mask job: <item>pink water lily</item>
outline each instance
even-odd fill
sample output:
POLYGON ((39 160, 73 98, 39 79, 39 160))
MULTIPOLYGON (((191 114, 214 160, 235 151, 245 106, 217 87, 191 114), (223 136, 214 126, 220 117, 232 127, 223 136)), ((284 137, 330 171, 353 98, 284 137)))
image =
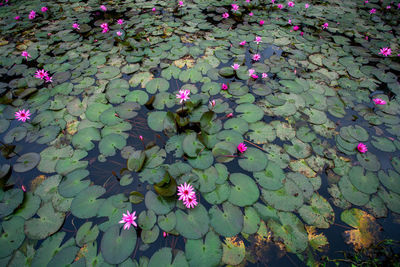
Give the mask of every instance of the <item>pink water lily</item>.
POLYGON ((305 5, 306 10, 307 9, 308 9, 310 5, 307 3, 305 5))
POLYGON ((235 63, 235 64, 231 66, 234 70, 238 70, 240 66, 239 64, 235 63))
POLYGON ((237 4, 231 4, 232 8, 232 11, 238 11, 239 7, 237 4))
POLYGON ((16 112, 15 113, 15 118, 19 120, 17 121, 21 121, 25 122, 28 119, 30 119, 30 115, 31 115, 29 110, 22 109, 24 110, 20 110, 16 112))
POLYGON ((31 10, 29 15, 29 19, 34 19, 36 16, 36 12, 33 10, 31 10))
POLYGON ((107 7, 105 5, 101 5, 100 8, 102 11, 107 11, 107 7))
POLYGON ((378 54, 381 54, 385 56, 387 56, 391 55, 391 48, 387 47, 382 48, 380 49, 380 53, 378 54))
POLYGON ((264 20, 260 20, 259 23, 261 26, 265 24, 265 21, 264 20))
POLYGON ((374 8, 373 8, 368 12, 371 14, 372 14, 376 13, 376 9, 374 8))
POLYGON ((107 33, 109 31, 108 24, 106 23, 101 24, 100 26, 103 30, 102 29, 102 33, 107 33))
POLYGON ((14 18, 15 20, 19 20, 20 18, 20 16, 15 16, 14 18))
POLYGON ((43 80, 44 78, 48 76, 47 70, 46 72, 43 68, 42 70, 37 70, 35 74, 35 78, 38 78, 43 80))
POLYGON ((193 186, 188 183, 187 185, 186 181, 184 184, 180 184, 178 187, 178 193, 179 199, 177 200, 181 200, 185 201, 188 198, 195 198, 195 192, 193 186))
POLYGON ((179 1, 178 3, 179 7, 183 7, 184 5, 183 1, 179 1))
POLYGON ((252 76, 255 72, 255 70, 254 69, 250 69, 248 70, 249 76, 252 76))
POLYGON ((32 57, 31 56, 27 51, 23 51, 21 54, 21 56, 25 57, 27 61, 28 57, 32 57))
POLYGON ((278 4, 277 6, 280 10, 281 8, 282 10, 283 6, 282 4, 278 4))
POLYGON ((385 105, 386 103, 386 101, 382 99, 378 98, 374 98, 376 99, 372 99, 375 104, 378 105, 385 105))
POLYGON ((117 31, 116 34, 117 36, 121 36, 122 34, 122 32, 121 31, 117 31))
POLYGON ((259 76, 257 74, 253 74, 252 73, 251 78, 256 79, 258 79, 259 76))
POLYGON ((189 197, 185 200, 184 200, 183 204, 187 207, 185 208, 193 208, 198 205, 198 203, 196 197, 189 197))
POLYGON ((228 88, 228 87, 224 82, 221 86, 222 91, 223 90, 227 90, 228 88))
POLYGON ((289 7, 294 7, 295 4, 291 1, 289 1, 288 4, 289 7))
POLYGON ((229 18, 229 14, 226 12, 222 14, 222 17, 225 19, 229 18))
POLYGON ((296 26, 293 26, 293 30, 295 31, 299 30, 299 26, 298 25, 294 25, 296 26))
POLYGON ((48 11, 48 8, 45 6, 41 8, 41 11, 44 13, 48 11))
POLYGON ((250 11, 249 16, 253 16, 254 15, 252 11, 251 13, 250 11))
POLYGON ((152 9, 152 12, 156 12, 156 8, 154 6, 152 9))
POLYGON ((229 118, 233 117, 233 113, 230 113, 225 116, 228 118, 229 118))
POLYGON ((180 89, 179 94, 176 94, 176 98, 179 99, 180 99, 180 103, 184 102, 190 99, 189 97, 190 91, 191 90, 181 90, 180 89))
POLYGON ((244 143, 240 143, 237 147, 237 148, 240 153, 244 153, 247 149, 246 145, 244 143))
POLYGON ((262 73, 262 78, 268 78, 268 74, 266 73, 262 73))
POLYGON ((255 61, 259 61, 261 57, 260 54, 254 54, 252 57, 253 60, 255 61))
POLYGON ((121 25, 125 22, 124 21, 123 19, 118 19, 117 24, 121 25))
POLYGON ((215 107, 216 103, 216 101, 214 100, 210 100, 212 101, 209 101, 210 106, 213 108, 215 107))
POLYGON ((262 43, 262 38, 260 36, 256 36, 255 39, 254 43, 255 41, 257 44, 258 46, 261 41, 262 43))
POLYGON ((135 220, 137 217, 135 216, 136 212, 135 210, 132 214, 127 210, 127 214, 124 213, 121 221, 118 222, 120 223, 124 223, 124 230, 129 229, 132 224, 135 227, 137 227, 137 222, 136 224, 135 220))
POLYGON ((73 23, 72 26, 74 29, 80 30, 80 25, 77 23, 73 23))
POLYGON ((49 82, 51 83, 52 81, 53 83, 52 78, 51 76, 45 76, 44 78, 46 83, 50 83, 49 82))
POLYGON ((240 42, 239 45, 244 46, 246 43, 245 39, 244 41, 240 42))
POLYGON ((322 26, 323 29, 327 29, 329 25, 328 23, 324 23, 322 26))
POLYGON ((366 145, 362 143, 359 143, 357 147, 358 151, 361 153, 366 153, 368 150, 366 145))

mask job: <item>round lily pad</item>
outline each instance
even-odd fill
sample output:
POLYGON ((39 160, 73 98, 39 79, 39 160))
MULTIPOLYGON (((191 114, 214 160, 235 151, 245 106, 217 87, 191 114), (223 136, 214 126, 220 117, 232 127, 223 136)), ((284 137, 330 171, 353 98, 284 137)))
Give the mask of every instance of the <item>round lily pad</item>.
POLYGON ((242 232, 248 234, 252 234, 256 233, 260 226, 260 217, 258 214, 258 213, 255 208, 251 207, 245 207, 244 222, 242 232))
POLYGON ((157 222, 161 229, 166 232, 170 232, 171 231, 175 228, 176 224, 176 216, 174 212, 171 212, 165 215, 160 215, 158 216, 158 220, 157 222))
POLYGON ((254 204, 258 200, 260 193, 258 188, 253 179, 248 176, 244 174, 238 173, 234 173, 230 175, 229 179, 233 186, 231 186, 230 193, 228 201, 231 203, 240 207, 248 206, 254 204))
POLYGON ((235 238, 225 238, 225 243, 221 244, 223 245, 223 249, 222 262, 228 265, 238 265, 244 260, 246 251, 245 246, 243 241, 235 241, 235 238))
POLYGON ((164 119, 166 116, 167 112, 161 111, 156 111, 148 114, 147 121, 149 126, 152 130, 161 132, 164 128, 164 119))
POLYGON ((381 165, 379 160, 375 155, 370 152, 367 152, 363 154, 359 153, 357 155, 357 159, 360 163, 366 170, 373 171, 377 171, 379 170, 381 165))
POLYGON ((198 154, 196 158, 189 158, 188 161, 190 165, 194 168, 201 169, 206 169, 210 167, 213 163, 214 162, 214 158, 212 152, 208 150, 203 150, 198 154))
POLYGON ((347 177, 349 176, 342 176, 338 184, 341 192, 342 192, 344 198, 348 201, 355 205, 362 206, 368 203, 369 199, 369 195, 360 191, 351 183, 349 178, 347 177))
POLYGON ((118 134, 112 133, 102 138, 99 144, 99 152, 106 156, 114 156, 116 153, 116 149, 122 150, 121 149, 126 146, 126 139, 122 136, 118 134))
POLYGON ((145 196, 145 204, 147 208, 152 210, 158 215, 163 215, 168 213, 173 209, 175 205, 175 201, 170 200, 165 198, 161 196, 156 195, 153 191, 148 191, 145 196))
POLYGON ((358 166, 353 166, 348 174, 351 183, 359 190, 367 194, 371 194, 375 193, 378 189, 379 183, 379 181, 376 175, 372 172, 368 171, 364 175, 364 170, 362 167, 358 166))
POLYGON ((207 211, 203 205, 199 204, 194 208, 188 210, 188 213, 183 212, 182 210, 178 210, 175 212, 176 216, 176 225, 175 230, 185 238, 194 239, 199 239, 207 233, 209 229, 209 219, 207 211))
POLYGON ((243 227, 243 216, 240 208, 228 202, 222 203, 223 211, 222 211, 215 205, 210 208, 209 212, 211 225, 217 233, 223 236, 228 237, 234 236, 239 233, 240 233, 243 227))
POLYGON ((240 158, 238 161, 240 167, 245 170, 248 171, 253 172, 257 172, 263 170, 266 166, 268 161, 265 153, 258 149, 256 148, 250 147, 241 155, 245 158, 240 158))
POLYGON ((101 206, 105 199, 97 199, 107 191, 102 187, 97 185, 93 185, 81 191, 73 200, 71 204, 71 213, 75 216, 79 218, 85 219, 90 218, 96 216, 98 210, 101 206))
POLYGON ((212 152, 217 162, 229 162, 233 160, 234 159, 233 155, 236 153, 237 149, 236 145, 233 143, 223 141, 225 142, 219 142, 213 147, 212 152))
POLYGON ((157 91, 164 92, 162 91, 167 91, 169 87, 169 82, 166 80, 162 78, 157 78, 150 80, 146 85, 146 91, 151 94, 155 94, 157 91))
POLYGON ((231 129, 236 131, 240 133, 241 134, 243 134, 247 132, 249 127, 247 121, 243 120, 245 119, 237 118, 233 118, 228 120, 224 123, 224 128, 227 129, 231 129))
POLYGON ((152 229, 157 219, 155 214, 152 210, 148 210, 148 211, 143 210, 139 215, 138 218, 138 226, 142 228, 144 230, 148 230, 152 229))
POLYGON ((230 192, 230 187, 228 183, 226 182, 222 184, 217 184, 215 189, 210 192, 202 194, 202 195, 207 202, 211 204, 220 204, 227 200, 229 198, 230 192))
POLYGON ((72 143, 75 148, 84 150, 89 151, 95 147, 94 143, 91 141, 100 141, 101 139, 100 133, 99 130, 93 127, 89 127, 79 130, 72 138, 72 143))
POLYGON ((12 254, 13 251, 19 248, 22 243, 25 239, 24 228, 24 224, 25 220, 21 217, 15 216, 8 220, 2 222, 2 228, 0 232, 1 233, 0 244, 0 257, 3 258, 12 254))
POLYGON ((94 225, 92 228, 92 222, 89 221, 89 222, 84 223, 79 229, 76 234, 76 241, 77 245, 81 247, 88 243, 95 241, 99 233, 99 230, 97 225, 94 225))
POLYGON ((310 205, 304 205, 298 210, 301 217, 307 224, 315 226, 319 228, 329 228, 331 224, 333 224, 335 218, 333 209, 327 200, 318 194, 314 193, 310 201, 310 205))
POLYGON ((379 171, 378 176, 381 183, 388 189, 396 193, 400 194, 400 174, 390 169, 389 169, 387 174, 382 170, 379 171))
POLYGON ((165 247, 160 249, 153 255, 148 263, 147 267, 162 267, 177 266, 188 267, 188 264, 184 254, 182 251, 178 250, 173 260, 172 249, 168 247, 165 247))
POLYGON ((190 266, 218 266, 221 260, 222 254, 222 249, 221 242, 218 236, 212 231, 207 233, 204 241, 201 239, 194 240, 192 239, 188 239, 185 245, 185 254, 187 259, 190 266))
POLYGON ((293 211, 297 209, 302 206, 304 197, 301 189, 291 180, 287 178, 286 182, 282 188, 274 191, 262 189, 262 195, 265 202, 269 204, 273 207, 279 210, 288 211, 293 211))
POLYGON ((268 190, 277 190, 283 187, 283 180, 285 179, 285 175, 281 167, 276 163, 272 161, 268 161, 267 166, 264 171, 256 172, 254 173, 254 177, 259 184, 264 188, 268 190))
POLYGON ((13 189, 7 190, 5 193, 1 194, 0 199, 0 218, 2 218, 10 214, 23 202, 24 196, 23 190, 16 188, 13 189))
POLYGON ((249 123, 255 122, 260 120, 263 118, 264 114, 263 110, 259 107, 253 104, 246 103, 248 104, 242 104, 236 107, 235 111, 238 113, 242 113, 243 114, 239 114, 238 117, 243 119, 249 123))

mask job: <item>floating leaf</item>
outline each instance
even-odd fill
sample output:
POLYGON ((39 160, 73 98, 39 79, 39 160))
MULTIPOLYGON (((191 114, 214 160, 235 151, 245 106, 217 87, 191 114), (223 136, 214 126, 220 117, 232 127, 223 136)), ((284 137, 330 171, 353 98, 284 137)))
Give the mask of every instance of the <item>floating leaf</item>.
POLYGON ((225 238, 225 243, 221 244, 223 245, 223 249, 222 262, 226 264, 233 265, 238 265, 244 260, 245 256, 245 251, 246 253, 244 242, 237 237, 233 237, 229 238, 225 238))
POLYGON ((315 226, 319 228, 329 228, 330 225, 333 224, 335 216, 334 217, 334 212, 331 206, 327 200, 318 194, 314 193, 310 201, 310 205, 304 205, 298 210, 300 215, 307 224, 315 226))
POLYGON ((177 210, 175 213, 176 215, 176 219, 177 223, 175 228, 183 237, 191 239, 199 239, 207 233, 209 229, 209 220, 208 213, 202 204, 198 204, 195 208, 189 209, 187 214, 181 210, 177 210))
POLYGON ((240 167, 246 171, 255 172, 263 170, 266 166, 268 161, 266 156, 265 153, 258 149, 256 148, 250 147, 241 155, 245 158, 240 158, 238 161, 240 167))
POLYGON ((97 185, 93 185, 81 191, 73 200, 71 204, 71 213, 75 216, 79 218, 84 219, 90 218, 96 216, 98 210, 104 202, 104 199, 97 199, 107 191, 102 187, 97 185))
POLYGON ((254 204, 258 200, 260 193, 258 188, 254 181, 249 176, 239 173, 234 173, 230 175, 229 179, 233 186, 231 186, 230 193, 228 201, 237 206, 241 207, 248 206, 254 204))
POLYGON ((243 216, 241 210, 236 206, 228 202, 224 202, 222 205, 223 209, 223 213, 217 206, 213 205, 209 211, 210 217, 210 221, 211 225, 217 233, 223 236, 227 237, 231 237, 241 232, 243 225, 243 216))
POLYGON ((174 260, 172 260, 172 253, 171 251, 172 249, 168 247, 164 247, 164 248, 159 249, 151 258, 148 264, 148 267, 162 267, 177 266, 188 267, 188 264, 185 255, 182 251, 178 250, 174 258, 174 260))
POLYGON ((12 254, 13 251, 19 248, 22 243, 25 239, 24 228, 24 224, 25 220, 21 217, 17 216, 13 216, 10 220, 2 222, 1 236, 0 241, 0 257, 3 258, 12 254))
POLYGON ((24 194, 22 190, 20 189, 15 188, 13 189, 7 190, 4 194, 3 191, 0 191, 0 218, 2 218, 9 215, 22 203, 24 198, 24 194))

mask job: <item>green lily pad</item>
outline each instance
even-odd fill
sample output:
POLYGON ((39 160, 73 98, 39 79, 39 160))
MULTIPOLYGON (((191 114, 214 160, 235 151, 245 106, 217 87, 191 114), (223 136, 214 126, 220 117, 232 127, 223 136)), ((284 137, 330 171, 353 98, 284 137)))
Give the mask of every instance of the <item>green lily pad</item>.
POLYGON ((175 228, 176 224, 176 216, 174 212, 171 212, 165 215, 160 215, 158 216, 158 220, 157 222, 161 229, 166 232, 170 232, 171 231, 175 228))
POLYGON ((360 163, 366 170, 373 171, 377 171, 380 169, 381 165, 379 159, 373 154, 369 152, 367 152, 363 154, 359 153, 357 155, 357 159, 360 163))
POLYGON ((222 184, 216 184, 216 188, 212 191, 207 193, 202 194, 202 195, 207 202, 211 204, 220 204, 227 200, 229 198, 230 192, 230 187, 228 183, 226 182, 222 184))
POLYGON ((145 204, 147 208, 152 210, 158 215, 164 215, 170 212, 175 206, 175 201, 170 200, 165 198, 161 196, 156 195, 153 191, 148 191, 145 196, 145 204))
POLYGON ((164 247, 164 248, 159 249, 151 258, 147 266, 150 267, 161 267, 178 266, 187 267, 189 266, 185 257, 185 255, 182 251, 178 250, 173 260, 172 249, 168 247, 164 247))
POLYGON ((22 203, 24 198, 24 194, 22 190, 20 189, 15 188, 13 189, 7 190, 4 194, 2 190, 0 192, 0 218, 2 218, 9 215, 22 203))
POLYGON ((249 128, 249 127, 248 123, 244 120, 240 118, 231 118, 224 123, 224 128, 227 129, 231 129, 236 131, 241 134, 243 134, 247 132, 249 128))
POLYGON ((378 195, 384 202, 388 209, 389 209, 394 212, 399 213, 400 213, 400 194, 397 194, 393 192, 385 190, 383 187, 380 187, 378 191, 378 195))
POLYGON ((175 212, 176 218, 177 223, 175 228, 177 232, 186 238, 193 239, 199 239, 207 233, 209 229, 209 219, 207 211, 203 205, 199 204, 194 208, 188 210, 188 213, 183 212, 182 210, 178 210, 175 212))
POLYGON ((266 166, 268 161, 266 156, 265 153, 258 149, 256 148, 250 147, 241 155, 245 158, 240 158, 238 161, 240 167, 245 170, 248 171, 253 172, 257 172, 263 170, 266 166))
POLYGON ((244 222, 242 232, 250 235, 256 233, 260 226, 260 217, 258 214, 258 213, 255 208, 251 207, 245 207, 244 222))
POLYGON ((32 153, 27 153, 18 158, 16 162, 13 166, 13 170, 16 172, 26 172, 34 168, 39 162, 41 158, 39 154, 38 153, 30 152, 32 153))
POLYGON ((234 173, 230 175, 229 179, 233 186, 231 186, 230 193, 228 201, 233 204, 240 207, 248 206, 254 204, 258 200, 260 193, 258 188, 253 179, 248 176, 244 174, 238 173, 234 173))
POLYGON ((146 211, 144 210, 139 214, 138 219, 138 226, 145 230, 149 230, 152 229, 157 219, 155 214, 152 210, 146 211))
POLYGON ((110 66, 106 66, 104 67, 99 69, 99 73, 96 75, 98 79, 105 79, 105 80, 114 78, 115 77, 119 74, 120 74, 120 70, 118 67, 110 66))
POLYGON ((166 116, 167 112, 161 111, 156 111, 148 114, 147 121, 149 126, 152 130, 161 132, 164 128, 164 120, 166 116))
POLYGON ((247 133, 248 138, 257 144, 264 144, 269 142, 273 142, 276 138, 276 133, 273 126, 269 125, 262 121, 257 121, 259 122, 251 123, 249 126, 249 130, 252 130, 247 133))
POLYGON ((132 253, 134 251, 137 239, 136 231, 134 229, 124 230, 119 225, 115 225, 108 228, 108 229, 104 234, 101 241, 101 252, 103 257, 105 261, 111 264, 119 264, 126 260, 132 253))
POLYGON ((227 142, 223 141, 225 142, 220 142, 215 145, 212 150, 212 152, 217 162, 229 162, 233 160, 234 159, 233 155, 236 153, 237 149, 236 145, 233 143, 227 142))
POLYGON ((374 145, 373 146, 382 151, 387 152, 394 152, 396 151, 396 147, 394 143, 392 141, 385 137, 381 137, 373 136, 373 140, 370 142, 374 145))
POLYGON ((82 149, 88 151, 92 150, 95 146, 93 142, 91 141, 99 141, 102 139, 101 138, 99 130, 93 127, 89 127, 79 130, 72 138, 72 142, 73 146, 77 149, 82 149))
POLYGON ((358 166, 353 166, 348 174, 348 176, 352 184, 359 190, 367 194, 372 194, 378 191, 379 181, 376 175, 372 172, 368 171, 364 175, 364 170, 362 167, 358 166))
POLYGON ((156 224, 152 229, 148 230, 142 230, 141 234, 141 238, 144 244, 149 244, 153 243, 157 240, 160 231, 158 226, 156 224))
POLYGON ((291 141, 293 145, 291 146, 284 144, 284 148, 287 153, 292 156, 298 159, 306 158, 311 155, 312 151, 312 148, 309 144, 305 143, 304 143, 298 139, 295 138, 291 140, 291 141))
POLYGON ((221 235, 227 237, 235 236, 236 234, 240 233, 243 227, 243 215, 239 207, 235 206, 228 202, 225 202, 222 204, 223 210, 222 212, 216 205, 212 206, 209 211, 210 219, 210 223, 216 232, 221 235))
POLYGON ((99 122, 100 120, 100 116, 103 112, 111 107, 112 106, 100 103, 95 102, 95 103, 90 104, 86 110, 85 114, 87 119, 93 122, 99 122))
POLYGON ((231 94, 235 96, 241 96, 246 95, 249 91, 249 87, 240 82, 233 82, 229 84, 228 91, 231 94))
POLYGON ((90 172, 85 169, 78 169, 68 174, 62 181, 58 187, 58 192, 59 192, 61 196, 68 198, 76 196, 79 192, 86 188, 90 185, 90 180, 86 180, 82 181, 82 179, 86 178, 89 174, 89 173, 90 172))
POLYGON ((382 170, 379 171, 378 176, 381 183, 388 189, 398 194, 400 194, 400 174, 390 169, 389 169, 387 174, 382 170))
POLYGON ((40 197, 35 195, 31 192, 27 192, 25 195, 24 200, 21 206, 15 211, 14 215, 17 216, 23 217, 25 220, 29 219, 34 216, 39 208, 41 203, 41 199, 40 197))
POLYGON ((194 168, 201 169, 203 170, 208 168, 213 164, 214 160, 214 158, 212 152, 208 150, 203 150, 198 154, 196 158, 189 158, 188 161, 190 165, 194 168))
POLYGON ((234 242, 234 238, 226 238, 224 243, 222 244, 223 246, 222 262, 228 265, 238 265, 244 260, 246 251, 245 248, 244 242, 234 242))
POLYGON ((187 259, 190 266, 219 266, 222 256, 222 249, 221 242, 218 236, 212 231, 207 233, 204 241, 201 239, 194 240, 190 239, 186 241, 185 248, 185 254, 187 259))
POLYGON ((262 171, 254 173, 254 177, 259 184, 264 188, 268 190, 277 190, 283 187, 283 180, 286 178, 284 173, 281 167, 276 163, 272 161, 268 161, 268 163, 266 169, 262 171))
POLYGON ((291 179, 287 179, 286 182, 282 188, 274 191, 262 189, 262 196, 265 202, 269 204, 273 207, 279 210, 288 211, 293 211, 301 207, 304 201, 304 197, 302 191, 291 179))
POLYGON ((92 228, 92 222, 89 221, 89 222, 84 223, 79 229, 76 234, 76 244, 81 247, 85 244, 88 243, 95 241, 99 233, 99 230, 97 225, 94 225, 92 228))
POLYGON ((158 91, 163 92, 168 90, 169 86, 169 82, 166 80, 162 78, 157 78, 150 80, 146 85, 146 91, 151 94, 155 94, 158 91))
POLYGON ((45 173, 51 173, 55 172, 55 168, 57 163, 59 159, 71 157, 74 153, 74 152, 71 146, 61 147, 63 148, 57 148, 53 146, 49 146, 40 152, 41 159, 38 166, 37 167, 38 170, 45 173))
POLYGON ((13 251, 19 248, 22 243, 25 239, 24 228, 24 224, 25 220, 21 217, 15 216, 8 220, 2 222, 0 242, 0 257, 3 258, 12 254, 13 251))
POLYGON ((126 146, 126 139, 122 136, 118 134, 112 133, 102 138, 102 139, 99 144, 99 152, 106 156, 114 156, 116 153, 116 149, 122 150, 121 149, 126 146))
POLYGON ((249 123, 252 123, 260 120, 263 118, 264 114, 263 110, 259 107, 253 104, 246 103, 248 104, 242 104, 236 107, 235 111, 238 113, 242 113, 243 114, 239 114, 238 117, 243 119, 249 123))
POLYGON ((338 184, 341 192, 342 193, 344 198, 348 201, 355 205, 362 206, 368 203, 369 199, 369 195, 358 190, 350 181, 349 177, 347 176, 342 176, 338 184))
POLYGON ((204 147, 198 139, 196 133, 191 133, 187 135, 186 135, 183 141, 183 151, 190 157, 194 158, 198 156, 198 154, 204 147))
POLYGON ((314 193, 310 201, 310 205, 304 205, 298 210, 300 215, 305 222, 309 225, 315 226, 319 228, 323 228, 328 229, 334 222, 335 217, 334 212, 331 206, 327 200, 318 194, 314 193))
POLYGON ((65 247, 58 252, 51 260, 48 264, 48 266, 67 266, 71 264, 75 259, 79 250, 79 248, 75 246, 68 246, 70 247, 65 247))
POLYGON ((81 191, 73 200, 71 204, 71 213, 75 216, 79 218, 84 219, 90 218, 96 216, 97 212, 100 208, 104 201, 104 199, 97 199, 107 191, 102 187, 97 185, 93 185, 81 191))
POLYGON ((63 158, 58 160, 55 166, 55 171, 61 175, 65 175, 77 169, 84 168, 86 168, 88 164, 88 161, 81 161, 79 160, 85 157, 89 154, 85 151, 81 150, 77 149, 79 150, 75 150, 72 156, 67 158, 63 158))

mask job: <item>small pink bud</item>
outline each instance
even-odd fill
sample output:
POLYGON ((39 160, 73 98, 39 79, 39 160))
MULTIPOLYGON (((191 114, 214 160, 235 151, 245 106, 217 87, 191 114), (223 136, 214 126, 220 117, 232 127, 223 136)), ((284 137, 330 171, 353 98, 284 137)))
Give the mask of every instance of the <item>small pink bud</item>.
POLYGON ((26 192, 26 189, 24 185, 21 186, 21 187, 24 192, 26 192))
POLYGON ((230 113, 225 116, 228 118, 233 117, 233 113, 230 113))
POLYGON ((139 138, 142 142, 143 140, 143 136, 140 135, 139 138))

